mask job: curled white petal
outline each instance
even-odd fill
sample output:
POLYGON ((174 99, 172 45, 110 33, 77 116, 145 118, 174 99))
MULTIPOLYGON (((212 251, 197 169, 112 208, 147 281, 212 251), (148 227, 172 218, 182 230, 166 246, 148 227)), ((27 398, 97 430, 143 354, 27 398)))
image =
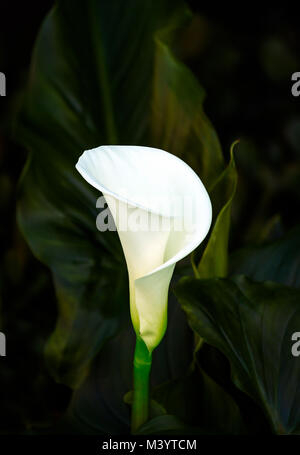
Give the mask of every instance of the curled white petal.
POLYGON ((162 150, 148 147, 128 146, 103 146, 83 152, 75 166, 85 180, 103 193, 114 218, 127 263, 130 287, 130 307, 133 324, 136 332, 144 340, 150 352, 158 345, 165 331, 167 320, 167 309, 168 289, 176 262, 188 255, 203 241, 210 227, 212 215, 210 199, 200 179, 188 165, 177 157, 162 150))

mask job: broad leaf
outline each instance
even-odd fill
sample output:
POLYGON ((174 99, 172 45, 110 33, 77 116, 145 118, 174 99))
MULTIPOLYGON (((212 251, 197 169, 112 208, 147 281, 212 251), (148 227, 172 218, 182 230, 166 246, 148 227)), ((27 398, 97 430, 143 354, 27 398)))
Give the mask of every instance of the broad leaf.
POLYGON ((141 1, 60 0, 45 20, 38 37, 34 50, 28 87, 17 127, 16 138, 32 152, 21 181, 18 215, 19 224, 34 254, 52 270, 59 306, 57 326, 47 346, 47 359, 55 379, 77 387, 87 373, 89 363, 106 341, 119 330, 124 314, 128 314, 127 272, 118 237, 115 232, 98 233, 96 229, 96 198, 100 195, 82 180, 74 166, 82 150, 105 144, 155 145, 182 156, 188 161, 194 154, 203 169, 203 178, 209 181, 215 178, 222 166, 222 157, 215 133, 202 112, 203 91, 191 73, 175 59, 169 46, 187 18, 183 1, 162 0, 154 5, 151 0, 141 1), (173 131, 164 138, 158 130, 173 131))
MULTIPOLYGON (((46 347, 48 365, 55 379, 74 386, 85 376, 89 362, 100 348, 104 340, 114 335, 127 311, 128 299, 127 273, 119 254, 114 253, 114 245, 109 242, 110 237, 109 232, 104 239, 106 243, 102 244, 97 234, 92 232, 93 224, 92 215, 90 222, 90 230, 84 225, 85 214, 80 218, 78 208, 78 221, 72 217, 72 212, 76 209, 76 205, 70 206, 66 204, 64 210, 46 197, 39 187, 41 172, 32 164, 30 170, 27 174, 18 215, 23 230, 37 257, 51 267, 58 300, 60 304, 57 326, 46 347), (111 275, 119 276, 116 285, 112 288, 111 275)), ((119 248, 117 242, 115 248, 119 248)))
POLYGON ((204 430, 209 434, 213 432, 221 434, 239 434, 242 430, 242 421, 238 406, 230 395, 201 369, 197 366, 194 370, 186 373, 176 380, 165 383, 161 385, 154 390, 152 395, 166 410, 170 414, 174 415, 186 424, 204 430))
POLYGON ((232 280, 219 279, 203 280, 188 278, 182 280, 179 284, 176 292, 181 304, 187 315, 190 325, 206 342, 216 347, 226 355, 231 364, 233 380, 238 387, 251 396, 261 405, 275 433, 294 433, 300 430, 300 363, 298 358, 293 356, 291 350, 293 342, 291 336, 300 329, 300 291, 271 282, 257 283, 249 280, 244 277, 237 277, 232 280))
POLYGON ((174 20, 173 27, 169 27, 156 33, 155 40, 155 59, 152 110, 152 131, 154 144, 184 159, 198 173, 206 187, 209 189, 224 169, 224 161, 219 141, 215 131, 203 110, 203 104, 205 97, 205 92, 189 69, 179 61, 172 52, 171 44, 175 41, 174 36, 182 24, 185 15, 181 15, 174 20))

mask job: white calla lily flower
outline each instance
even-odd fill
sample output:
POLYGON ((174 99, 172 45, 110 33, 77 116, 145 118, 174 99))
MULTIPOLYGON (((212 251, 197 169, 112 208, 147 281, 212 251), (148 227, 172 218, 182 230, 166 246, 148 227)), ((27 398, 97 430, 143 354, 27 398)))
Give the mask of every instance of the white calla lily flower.
POLYGON ((192 169, 182 160, 163 150, 148 147, 132 146, 103 146, 83 152, 75 167, 87 182, 102 192, 114 219, 125 256, 129 275, 131 317, 136 334, 144 341, 150 353, 160 342, 165 332, 167 321, 167 306, 169 285, 176 263, 192 252, 203 240, 208 232, 211 224, 212 212, 210 200, 204 185, 192 169))

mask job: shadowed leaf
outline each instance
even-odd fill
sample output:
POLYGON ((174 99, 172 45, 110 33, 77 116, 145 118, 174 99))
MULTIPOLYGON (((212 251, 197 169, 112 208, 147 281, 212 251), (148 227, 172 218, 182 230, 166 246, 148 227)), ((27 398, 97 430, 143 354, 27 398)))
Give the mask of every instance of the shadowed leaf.
POLYGON ((231 364, 233 380, 237 386, 256 400, 262 407, 275 433, 293 433, 299 431, 300 423, 300 364, 297 357, 293 356, 291 350, 293 342, 291 338, 293 333, 299 331, 300 321, 300 291, 271 282, 259 283, 253 282, 243 277, 237 277, 232 280, 218 279, 205 280, 189 279, 182 279, 177 288, 176 293, 182 306, 186 313, 191 327, 208 343, 216 347, 226 355, 231 364))

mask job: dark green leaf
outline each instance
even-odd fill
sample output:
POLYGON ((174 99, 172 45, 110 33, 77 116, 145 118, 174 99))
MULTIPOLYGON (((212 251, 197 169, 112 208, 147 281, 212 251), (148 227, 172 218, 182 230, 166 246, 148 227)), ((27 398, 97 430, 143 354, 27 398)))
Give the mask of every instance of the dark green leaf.
POLYGON ((115 254, 109 253, 114 248, 118 251, 118 243, 114 246, 109 232, 104 238, 105 244, 100 241, 100 234, 93 233, 93 216, 90 220, 90 232, 85 225, 86 210, 80 216, 80 208, 76 208, 76 203, 61 208, 51 201, 40 188, 41 172, 32 164, 27 174, 18 215, 22 229, 37 257, 52 268, 57 297, 60 304, 57 326, 46 347, 48 365, 56 380, 75 386, 84 378, 90 361, 102 346, 103 341, 115 334, 128 307, 127 273, 121 258, 121 252, 115 254), (119 276, 116 284, 112 285, 110 276, 119 276))
POLYGON ((155 57, 154 86, 152 106, 152 128, 154 143, 158 146, 182 158, 191 165, 200 176, 204 184, 209 188, 219 176, 224 168, 224 161, 219 141, 214 129, 204 113, 203 108, 205 93, 197 80, 188 68, 176 59, 171 49, 175 34, 189 12, 185 11, 185 13, 175 17, 173 25, 156 33, 155 42, 155 57))
POLYGON ((220 277, 226 277, 228 270, 228 243, 231 218, 231 211, 232 201, 236 190, 237 182, 237 174, 233 152, 234 143, 231 148, 231 158, 228 166, 216 181, 210 193, 215 221, 212 228, 209 239, 197 268, 194 263, 194 270, 197 277, 205 279, 210 278, 215 276, 220 277))
POLYGON ((238 407, 231 396, 201 369, 197 366, 193 371, 188 373, 174 381, 168 382, 157 387, 153 392, 153 397, 167 410, 168 414, 174 415, 187 424, 191 426, 206 429, 208 434, 213 432, 221 434, 238 434, 242 429, 242 422, 238 407))
POLYGON ((201 280, 186 278, 179 283, 176 293, 187 316, 191 326, 205 341, 221 350, 227 357, 231 364, 233 380, 238 387, 251 396, 261 405, 275 433, 292 433, 300 430, 300 363, 298 358, 293 356, 291 350, 293 343, 291 339, 293 333, 299 331, 300 323, 300 291, 271 282, 259 283, 253 282, 243 277, 237 277, 232 280, 219 279, 201 280))

